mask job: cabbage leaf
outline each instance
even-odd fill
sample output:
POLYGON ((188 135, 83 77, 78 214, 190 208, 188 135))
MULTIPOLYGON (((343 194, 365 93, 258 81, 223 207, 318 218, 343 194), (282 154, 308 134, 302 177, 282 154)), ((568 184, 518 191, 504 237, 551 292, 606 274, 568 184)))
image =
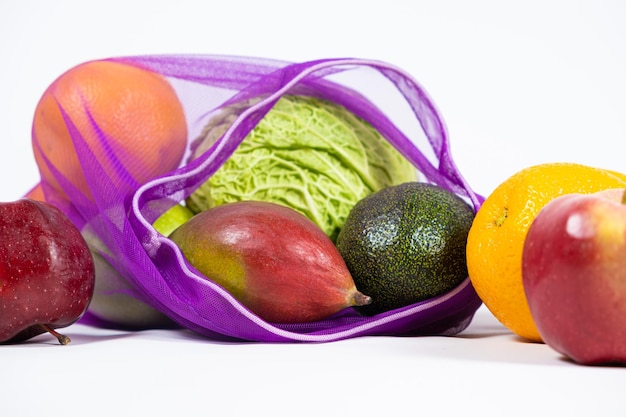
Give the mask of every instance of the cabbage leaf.
MULTIPOLYGON (((417 179, 417 170, 370 125, 341 106, 315 97, 284 95, 248 135, 221 168, 207 181, 187 198, 187 206, 196 213, 225 203, 247 200, 268 201, 291 207, 311 219, 334 241, 352 207, 364 197, 385 187, 417 179)), ((224 108, 208 122, 201 136, 194 142, 195 150, 189 159, 194 159, 209 148, 224 132, 248 103, 224 108)))

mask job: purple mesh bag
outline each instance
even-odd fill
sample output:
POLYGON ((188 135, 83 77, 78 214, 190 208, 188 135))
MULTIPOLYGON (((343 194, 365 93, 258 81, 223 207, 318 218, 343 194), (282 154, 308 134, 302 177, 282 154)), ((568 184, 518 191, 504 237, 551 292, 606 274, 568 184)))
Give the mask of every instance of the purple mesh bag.
MULTIPOLYGON (((87 200, 56 173, 72 203, 57 203, 79 228, 89 224, 111 253, 110 263, 125 277, 135 290, 132 295, 155 307, 180 325, 207 337, 222 340, 242 340, 272 342, 325 342, 366 335, 455 335, 466 328, 481 303, 468 278, 446 294, 399 309, 366 318, 350 307, 325 320, 302 324, 281 324, 265 322, 242 305, 221 287, 201 276, 188 264, 175 244, 152 227, 152 222, 165 211, 188 196, 217 170, 283 94, 310 95, 340 104, 369 123, 419 169, 422 180, 437 184, 463 197, 478 211, 484 197, 474 193, 454 164, 444 123, 424 89, 406 71, 384 62, 362 59, 327 59, 298 63, 243 57, 166 55, 113 58, 109 60, 141 67, 162 74, 171 82, 184 106, 189 126, 189 144, 201 130, 208 116, 224 106, 250 98, 259 98, 237 118, 216 144, 199 158, 151 181, 131 187, 123 187, 108 180, 101 165, 85 144, 69 117, 65 114, 66 122, 95 201, 87 200)), ((120 175, 133 185, 133 180, 119 163, 120 175)), ((42 178, 44 193, 49 188, 42 178)), ((108 141, 104 132, 100 140, 108 141)))

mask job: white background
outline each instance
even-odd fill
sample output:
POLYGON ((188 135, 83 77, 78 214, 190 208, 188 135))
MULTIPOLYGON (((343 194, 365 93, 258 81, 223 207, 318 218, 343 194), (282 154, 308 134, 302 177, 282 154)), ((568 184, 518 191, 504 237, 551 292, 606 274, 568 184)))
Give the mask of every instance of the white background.
MULTIPOLYGON (((397 0, 375 1, 185 1, 0 1, 0 200, 16 200, 39 180, 30 144, 30 127, 35 106, 46 87, 64 71, 86 60, 124 55, 178 53, 246 55, 296 61, 332 57, 376 58, 396 65, 415 76, 431 95, 446 121, 456 163, 475 190, 486 195, 515 171, 541 162, 566 161, 625 171, 626 111, 626 3, 621 1, 411 1, 397 0)), ((25 345, 0 347, 0 408, 2 415, 89 415, 243 415, 263 413, 281 415, 418 415, 424 413, 486 415, 554 414, 563 415, 626 415, 623 393, 626 386, 626 368, 584 367, 568 362, 545 345, 524 343, 504 329, 483 307, 469 328, 455 338, 365 338, 318 345, 225 344, 208 341, 185 332, 154 331, 129 333, 76 326, 66 329, 74 342, 64 348, 45 338, 25 345)))

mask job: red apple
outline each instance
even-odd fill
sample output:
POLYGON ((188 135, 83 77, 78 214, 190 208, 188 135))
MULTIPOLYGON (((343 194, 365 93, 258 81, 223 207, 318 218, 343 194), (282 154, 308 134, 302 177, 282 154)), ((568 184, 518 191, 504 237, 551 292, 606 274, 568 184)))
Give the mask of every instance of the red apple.
POLYGON ((595 364, 626 363, 626 210, 625 189, 613 189, 591 194, 570 194, 558 197, 546 205, 535 218, 529 229, 523 249, 522 270, 523 283, 530 310, 543 341, 552 348, 578 363, 589 365, 595 364))
POLYGON ((93 295, 95 280, 94 262, 88 246, 79 231, 64 213, 47 203, 25 198, 12 202, 0 202, 0 342, 20 342, 45 332, 50 332, 64 345, 70 341, 68 337, 57 333, 54 329, 66 327, 78 320, 85 312, 93 295))

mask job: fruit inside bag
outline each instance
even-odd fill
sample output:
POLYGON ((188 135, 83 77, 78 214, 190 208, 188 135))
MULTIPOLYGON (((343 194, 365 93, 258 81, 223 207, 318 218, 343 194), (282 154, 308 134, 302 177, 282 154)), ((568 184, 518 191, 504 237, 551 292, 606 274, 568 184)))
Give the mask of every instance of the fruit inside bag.
MULTIPOLYGON (((452 335, 466 329, 481 302, 468 279, 444 294, 424 301, 366 317, 350 307, 328 318, 307 323, 285 324, 267 322, 246 308, 222 287, 200 275, 187 261, 173 241, 156 230, 153 224, 163 213, 187 199, 225 163, 245 138, 282 97, 287 95, 308 96, 336 103, 370 124, 419 171, 420 180, 438 185, 462 197, 477 211, 484 198, 472 191, 453 162, 444 124, 428 95, 412 77, 400 69, 384 62, 360 59, 327 59, 298 63, 239 57, 167 55, 116 58, 98 61, 104 65, 120 65, 151 72, 164 78, 173 90, 169 91, 157 81, 144 87, 151 90, 164 89, 158 94, 176 94, 183 109, 159 107, 143 96, 125 104, 125 108, 83 107, 78 121, 72 108, 61 108, 60 115, 70 134, 81 172, 62 169, 67 158, 45 150, 39 139, 47 133, 46 126, 33 125, 34 148, 42 176, 41 191, 47 200, 62 209, 83 232, 98 241, 97 252, 129 285, 128 295, 141 300, 172 321, 205 336, 216 339, 279 342, 324 342, 365 335, 452 335), (182 127, 167 132, 166 137, 178 137, 175 144, 164 139, 142 149, 140 140, 152 139, 164 130, 158 125, 148 133, 142 130, 139 118, 124 115, 134 106, 172 116, 169 125, 182 127), (239 110, 210 147, 193 158, 188 158, 208 121, 223 109, 249 102, 239 110), (155 157, 141 158, 118 141, 124 135, 135 138, 138 148, 155 157), (104 122, 99 111, 132 131, 119 133, 104 122), (95 138, 85 138, 85 124, 95 138), (185 120, 175 119, 181 110, 185 120)), ((75 102, 89 103, 89 93, 81 92, 75 102)), ((139 84, 130 73, 126 78, 130 88, 139 84)), ((57 92, 52 87, 45 93, 53 97, 57 92)), ((85 320, 93 319, 88 312, 85 320)))

